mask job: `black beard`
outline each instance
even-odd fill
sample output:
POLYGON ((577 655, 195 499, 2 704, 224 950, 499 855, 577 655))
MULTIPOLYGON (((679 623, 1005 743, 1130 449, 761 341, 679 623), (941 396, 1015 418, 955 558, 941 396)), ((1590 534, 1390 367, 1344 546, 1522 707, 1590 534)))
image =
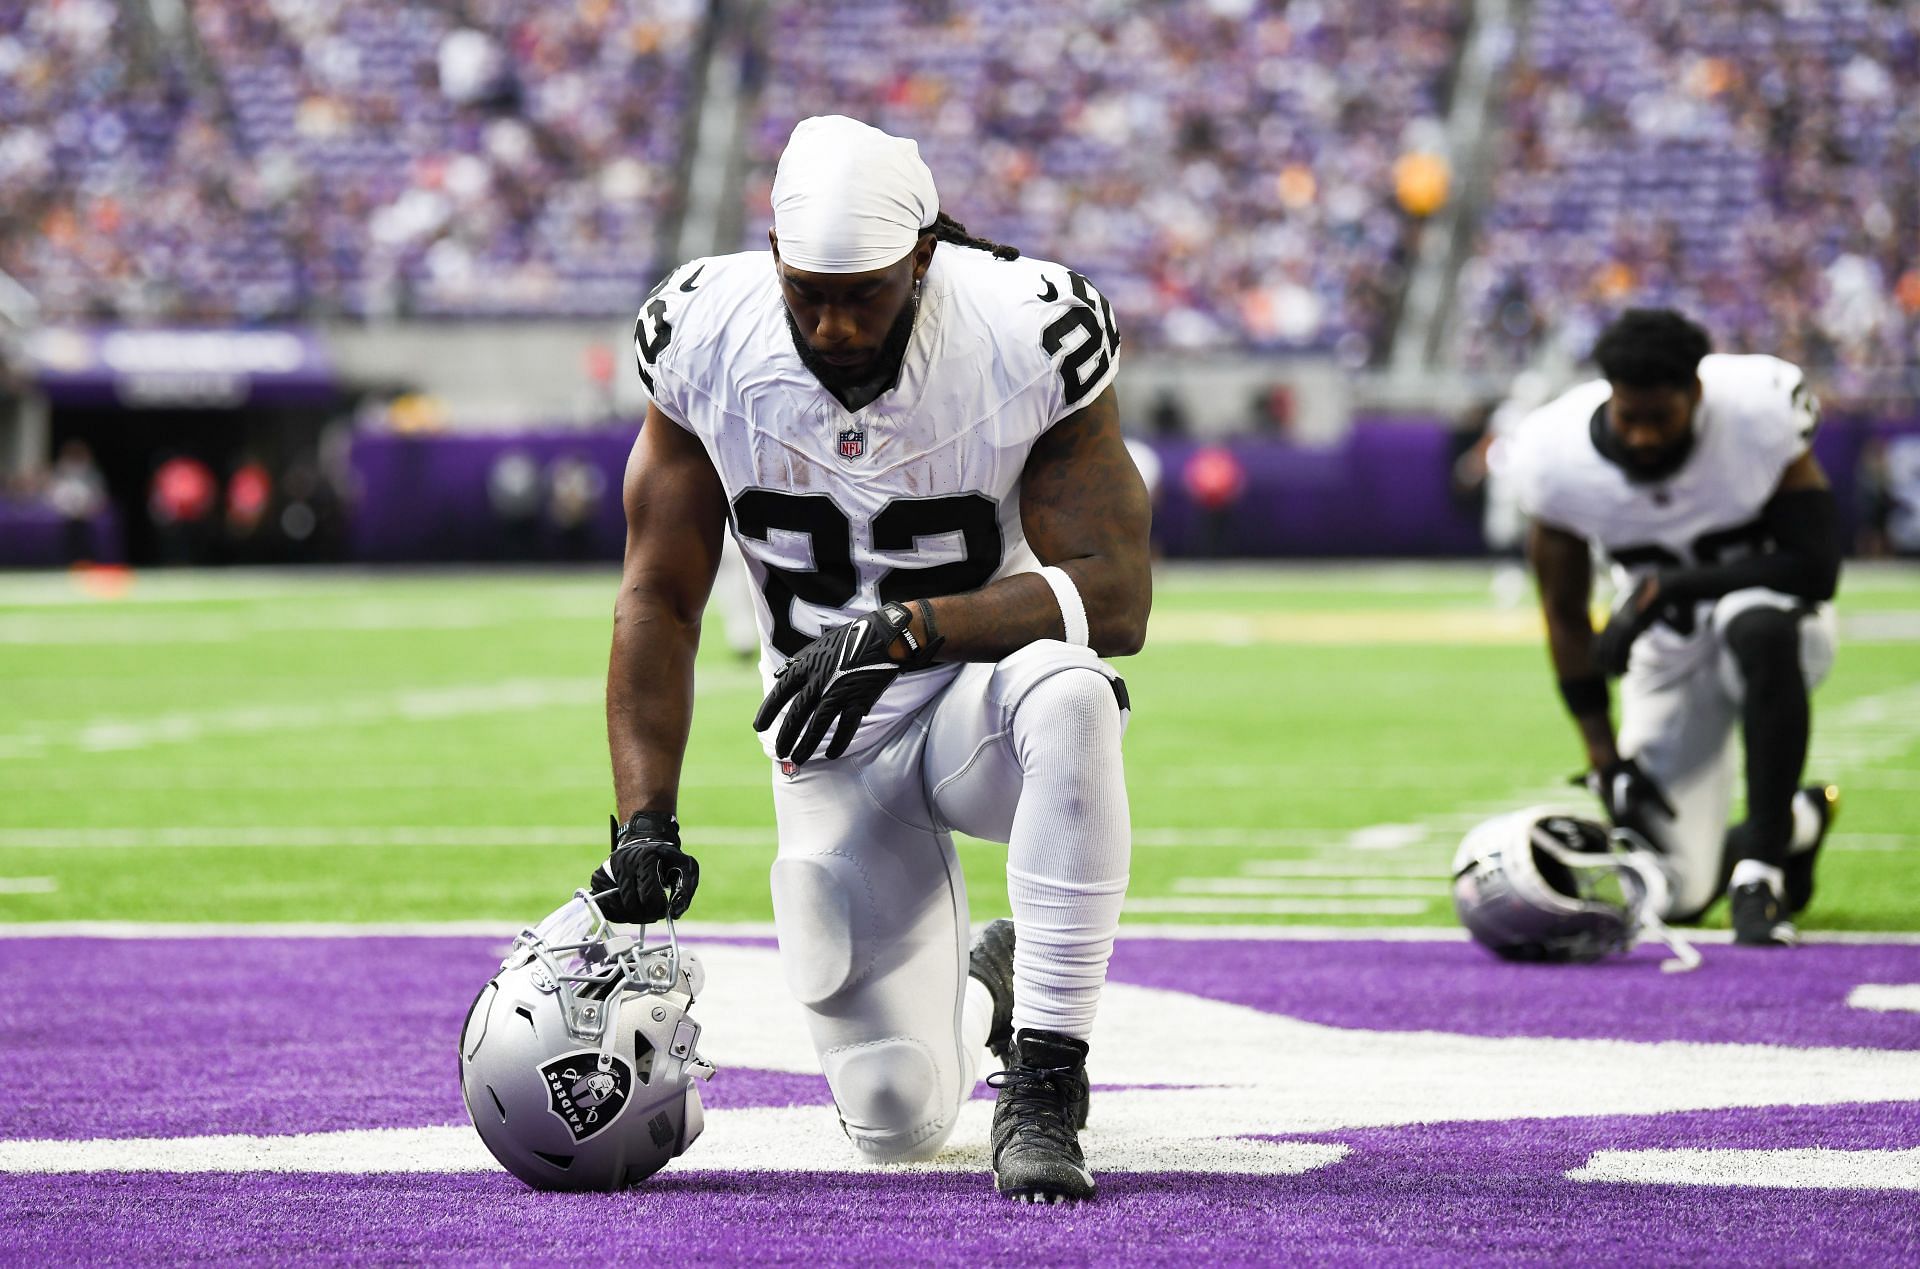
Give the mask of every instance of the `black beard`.
POLYGON ((1650 484, 1664 481, 1676 474, 1686 463, 1695 445, 1696 435, 1691 426, 1685 436, 1671 444, 1652 451, 1632 451, 1620 443, 1606 421, 1607 404, 1601 403, 1590 420, 1590 439, 1600 454, 1620 469, 1630 482, 1637 484, 1650 484))
POLYGON ((897 378, 913 333, 920 291, 917 287, 892 324, 879 351, 865 367, 854 369, 835 366, 821 359, 806 341, 788 308, 782 305, 788 328, 797 354, 806 367, 826 389, 838 398, 866 396, 869 401, 890 389, 897 378))

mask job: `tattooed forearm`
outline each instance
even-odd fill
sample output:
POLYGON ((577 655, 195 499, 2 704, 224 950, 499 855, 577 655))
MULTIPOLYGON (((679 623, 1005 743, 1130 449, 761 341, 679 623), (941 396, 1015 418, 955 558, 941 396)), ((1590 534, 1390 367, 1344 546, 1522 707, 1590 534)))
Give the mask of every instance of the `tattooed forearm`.
MULTIPOLYGON (((1072 578, 1087 612, 1090 645, 1101 655, 1129 655, 1142 647, 1151 600, 1150 511, 1145 488, 1120 436, 1115 395, 1110 388, 1090 405, 1059 423, 1037 442, 1023 471, 1021 498, 1023 529, 1041 563, 1060 567, 1072 578)), ((978 591, 928 600, 943 643, 942 660, 997 660, 1038 639, 1061 639, 1065 632, 1059 604, 1046 581, 1029 573, 999 579, 978 591)), ((923 619, 916 612, 915 637, 924 636, 923 619)))

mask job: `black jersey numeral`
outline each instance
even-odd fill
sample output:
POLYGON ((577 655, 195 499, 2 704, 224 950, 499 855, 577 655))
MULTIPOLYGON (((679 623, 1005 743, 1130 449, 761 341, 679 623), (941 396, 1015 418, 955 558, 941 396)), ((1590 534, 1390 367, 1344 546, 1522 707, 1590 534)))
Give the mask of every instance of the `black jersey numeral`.
MULTIPOLYGON (((845 609, 859 593, 859 580, 852 556, 852 521, 829 496, 752 488, 735 499, 732 509, 735 527, 742 537, 768 543, 774 529, 801 535, 808 539, 812 566, 796 568, 762 562, 767 575, 761 589, 773 619, 772 645, 784 656, 794 656, 813 639, 792 624, 795 600, 830 610, 845 609)), ((949 496, 892 499, 875 515, 870 525, 873 549, 893 553, 919 551, 924 539, 958 534, 964 552, 961 559, 940 564, 890 567, 878 578, 878 599, 883 603, 971 591, 989 582, 1005 557, 996 502, 982 494, 969 493, 949 496)))
POLYGON ((1042 331, 1042 345, 1049 357, 1058 358, 1066 406, 1075 408, 1109 372, 1121 342, 1110 302, 1097 292, 1082 274, 1067 271, 1074 303, 1042 331))

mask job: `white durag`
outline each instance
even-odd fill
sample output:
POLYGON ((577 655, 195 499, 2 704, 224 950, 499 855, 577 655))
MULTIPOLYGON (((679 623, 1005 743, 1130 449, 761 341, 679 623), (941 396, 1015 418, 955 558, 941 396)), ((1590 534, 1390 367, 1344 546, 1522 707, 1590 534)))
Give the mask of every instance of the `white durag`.
POLYGON ((772 188, 774 224, 781 260, 799 270, 828 274, 859 273, 886 267, 907 256, 939 213, 938 195, 931 172, 920 157, 917 144, 845 116, 831 115, 803 119, 795 128, 780 159, 772 188))

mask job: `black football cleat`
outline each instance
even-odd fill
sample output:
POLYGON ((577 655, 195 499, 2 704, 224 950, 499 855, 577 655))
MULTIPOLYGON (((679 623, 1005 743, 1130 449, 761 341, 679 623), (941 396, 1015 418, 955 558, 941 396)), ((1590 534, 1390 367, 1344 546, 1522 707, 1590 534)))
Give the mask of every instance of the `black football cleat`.
POLYGON ((989 1085, 999 1090, 991 1129, 991 1150, 996 1189, 1004 1197, 1032 1203, 1073 1203, 1093 1198, 1095 1185, 1079 1144, 1076 1123, 1084 1123, 1089 1087, 1085 1067, 1088 1044, 1058 1033, 1028 1029, 1017 1033, 1012 1064, 987 1078, 989 1085))
POLYGON ((1818 855, 1838 815, 1840 806, 1840 792, 1836 785, 1808 785, 1797 792, 1795 801, 1803 801, 1812 808, 1819 820, 1818 837, 1809 849, 1789 854, 1784 870, 1784 899, 1788 914, 1797 914, 1806 908, 1813 894, 1815 869, 1818 855))
POLYGON ((987 924, 974 939, 969 954, 969 975, 981 981, 987 988, 993 1000, 992 1024, 986 1040, 987 1049, 1005 1065, 1011 1062, 1013 1039, 1012 1027, 1015 926, 1010 919, 998 919, 987 924))
POLYGON ((1734 887, 1729 893, 1734 939, 1737 944, 1756 946, 1794 946, 1799 942, 1798 932, 1787 916, 1780 899, 1765 881, 1755 881, 1734 887))

